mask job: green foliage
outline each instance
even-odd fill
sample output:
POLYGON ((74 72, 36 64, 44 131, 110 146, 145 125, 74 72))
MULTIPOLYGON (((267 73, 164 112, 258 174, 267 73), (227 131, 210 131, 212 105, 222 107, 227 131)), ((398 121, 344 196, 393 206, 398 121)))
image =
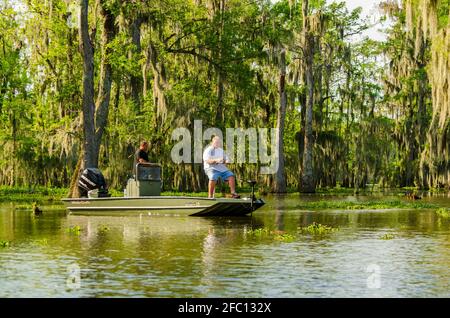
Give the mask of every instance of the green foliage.
POLYGON ((450 218, 450 209, 446 208, 441 208, 436 211, 436 213, 437 215, 443 218, 450 218))
POLYGON ((293 235, 286 233, 283 234, 275 235, 274 239, 277 241, 287 242, 291 242, 295 241, 296 237, 293 235))
POLYGON ((296 240, 296 236, 292 235, 292 234, 277 230, 271 230, 267 228, 259 228, 255 229, 246 229, 245 231, 245 235, 256 238, 263 239, 261 238, 268 239, 269 239, 282 242, 292 242, 296 240))
POLYGON ((48 188, 43 186, 27 187, 18 187, 0 186, 0 202, 23 202, 38 203, 52 201, 58 201, 67 195, 69 189, 63 188, 48 188))
POLYGON ((332 209, 355 210, 360 210, 371 209, 371 210, 384 209, 407 208, 416 209, 434 208, 438 207, 434 204, 418 202, 407 202, 399 200, 381 200, 361 202, 351 202, 339 200, 340 201, 328 200, 322 200, 324 201, 304 202, 296 206, 296 208, 309 209, 332 209))
POLYGON ((10 246, 10 241, 0 240, 0 247, 5 248, 10 246))
POLYGON ((258 237, 268 236, 268 235, 272 234, 272 231, 270 229, 266 228, 258 228, 256 229, 249 229, 244 232, 248 235, 258 237))
POLYGON ((44 239, 39 239, 33 242, 37 245, 40 246, 47 246, 48 244, 48 239, 46 238, 42 238, 44 239))
POLYGON ((382 240, 390 240, 395 238, 395 235, 390 233, 387 233, 379 237, 382 240))
MULTIPOLYGON (((90 0, 89 26, 94 49, 95 99, 99 94, 102 52, 108 49, 105 61, 111 65, 112 71, 108 124, 100 146, 99 165, 112 189, 123 189, 132 168, 132 157, 140 139, 150 140, 150 157, 164 165, 164 189, 179 193, 206 191, 207 181, 200 165, 173 164, 170 154, 174 142, 171 138, 172 131, 181 126, 192 130, 193 120, 201 119, 204 127, 275 127, 279 109, 280 51, 285 48, 288 74, 285 79, 287 98, 284 138, 285 173, 289 189, 297 189, 302 171, 306 87, 304 67, 303 19, 300 2, 231 0, 222 8, 210 2, 189 0, 130 1, 107 0, 100 3, 114 15, 116 32, 111 42, 102 48, 102 24, 99 4, 90 0)), ((389 10, 394 23, 388 30, 388 39, 381 43, 361 36, 369 24, 361 18, 361 7, 349 12, 344 2, 311 1, 307 19, 317 18, 317 42, 314 58, 313 153, 314 173, 319 191, 338 192, 337 186, 357 192, 380 187, 425 186, 419 172, 420 154, 428 151, 424 137, 431 120, 431 90, 427 77, 427 61, 430 57, 429 44, 424 42, 424 54, 415 54, 416 43, 405 33, 406 11, 392 6, 389 10), (389 65, 384 65, 382 54, 389 60, 389 65)), ((83 128, 81 116, 83 67, 79 46, 77 3, 59 0, 49 1, 29 0, 23 10, 5 0, 0 5, 0 125, 0 185, 68 188, 83 144, 83 128)), ((41 195, 60 199, 62 193, 23 192, 0 195, 0 200, 42 201, 41 195)), ((231 164, 240 181, 256 177, 258 165, 231 164)), ((437 13, 440 28, 448 24, 448 0, 442 0, 437 13)), ((258 176, 261 182, 260 194, 271 192, 272 176, 258 176)), ((121 196, 121 191, 113 191, 113 196, 121 196)))
POLYGON ((79 225, 76 225, 72 226, 66 229, 67 232, 71 234, 73 234, 79 236, 81 233, 82 229, 79 225))
POLYGON ((299 228, 301 233, 303 233, 320 236, 323 235, 332 233, 338 231, 338 229, 337 228, 333 228, 329 226, 320 224, 320 223, 313 222, 312 224, 306 227, 303 227, 299 228))

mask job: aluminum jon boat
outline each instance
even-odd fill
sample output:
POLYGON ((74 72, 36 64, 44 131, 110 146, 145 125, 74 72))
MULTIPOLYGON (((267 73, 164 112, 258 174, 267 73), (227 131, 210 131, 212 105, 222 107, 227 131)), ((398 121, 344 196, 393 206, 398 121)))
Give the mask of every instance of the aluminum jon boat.
POLYGON ((98 169, 92 168, 85 169, 79 179, 78 185, 82 198, 66 198, 62 200, 71 214, 92 215, 127 215, 131 214, 150 215, 179 215, 202 216, 243 216, 251 213, 266 203, 261 199, 256 199, 254 192, 255 181, 249 181, 252 187, 251 197, 242 199, 224 198, 215 198, 176 196, 161 196, 161 168, 159 164, 140 163, 136 164, 135 177, 129 179, 125 190, 124 197, 110 197, 103 175, 98 169))
POLYGON ((179 215, 202 216, 243 216, 251 213, 265 204, 262 199, 254 200, 250 198, 239 199, 219 198, 210 199, 202 197, 162 196, 144 196, 140 197, 119 197, 62 199, 62 200, 71 214, 94 215, 115 215, 134 214, 157 215, 179 215))

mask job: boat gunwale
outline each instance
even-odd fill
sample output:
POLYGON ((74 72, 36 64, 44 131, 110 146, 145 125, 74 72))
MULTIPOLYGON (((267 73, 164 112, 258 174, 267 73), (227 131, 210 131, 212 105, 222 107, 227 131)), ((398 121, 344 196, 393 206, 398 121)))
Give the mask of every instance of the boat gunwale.
POLYGON ((199 210, 199 209, 203 210, 210 207, 211 206, 165 206, 167 207, 159 206, 143 206, 131 207, 127 206, 121 207, 113 206, 113 207, 83 206, 72 206, 67 208, 70 210, 131 210, 141 210, 145 211, 150 210, 199 210))
POLYGON ((245 199, 223 198, 210 198, 202 197, 180 196, 140 196, 138 197, 113 197, 91 198, 62 198, 61 201, 66 202, 90 201, 108 201, 133 200, 156 199, 181 199, 198 200, 202 200, 214 202, 227 202, 246 203, 250 203, 252 199, 245 199))

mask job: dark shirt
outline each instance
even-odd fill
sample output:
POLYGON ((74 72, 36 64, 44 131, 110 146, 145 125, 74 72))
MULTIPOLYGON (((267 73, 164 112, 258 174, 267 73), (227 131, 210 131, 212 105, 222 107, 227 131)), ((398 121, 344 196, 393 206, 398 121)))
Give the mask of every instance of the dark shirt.
POLYGON ((143 159, 144 161, 149 162, 149 160, 148 153, 141 149, 138 149, 135 154, 135 163, 136 165, 139 161, 139 159, 143 159))
POLYGON ((149 162, 149 160, 148 153, 141 149, 138 149, 135 154, 135 159, 133 167, 133 172, 135 176, 136 174, 136 166, 138 162, 139 164, 139 159, 143 159, 144 161, 149 162))

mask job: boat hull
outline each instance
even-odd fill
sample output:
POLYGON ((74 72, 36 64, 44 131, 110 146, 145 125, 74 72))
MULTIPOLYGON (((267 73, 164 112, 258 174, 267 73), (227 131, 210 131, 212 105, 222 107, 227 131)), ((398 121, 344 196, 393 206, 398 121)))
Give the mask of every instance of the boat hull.
POLYGON ((252 203, 250 199, 236 199, 220 198, 210 199, 202 197, 157 196, 147 197, 129 197, 95 198, 87 198, 65 199, 62 200, 71 214, 88 215, 122 215, 137 214, 160 215, 180 215, 203 216, 219 216, 232 215, 236 216, 248 214, 265 204, 262 200, 257 200, 252 203))

